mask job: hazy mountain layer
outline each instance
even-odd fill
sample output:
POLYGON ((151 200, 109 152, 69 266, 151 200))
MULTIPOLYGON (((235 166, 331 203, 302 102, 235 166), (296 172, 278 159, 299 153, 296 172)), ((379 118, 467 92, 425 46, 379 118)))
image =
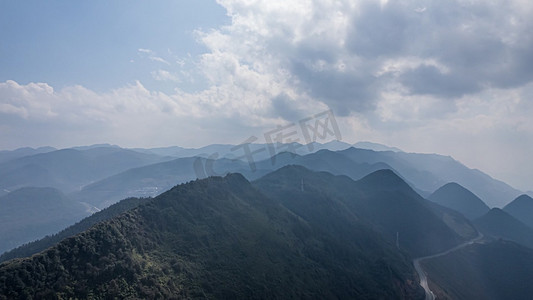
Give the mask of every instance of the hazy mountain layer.
POLYGON ((34 149, 35 148, 25 147, 25 148, 21 148, 14 150, 8 151, 10 150, 4 150, 0 151, 0 163, 1 163, 18 158, 26 156, 33 155, 41 153, 45 153, 58 150, 52 147, 42 147, 34 149))
POLYGON ((431 192, 436 190, 445 184, 451 182, 456 182, 480 197, 490 207, 502 207, 520 194, 519 191, 500 181, 494 179, 479 170, 470 169, 448 156, 444 156, 435 154, 424 154, 397 152, 387 151, 383 152, 379 152, 354 148, 350 148, 339 152, 356 162, 361 163, 376 163, 381 162, 389 165, 398 172, 409 182, 415 185, 418 189, 431 192))
POLYGON ((78 190, 85 185, 125 170, 132 168, 164 161, 170 159, 154 155, 139 153, 134 151, 112 147, 92 148, 85 150, 64 149, 22 157, 0 164, 0 189, 11 191, 23 187, 54 187, 66 193, 78 190))
POLYGON ((151 200, 148 198, 127 198, 103 210, 97 212, 85 218, 77 223, 66 228, 57 233, 53 232, 50 233, 45 237, 35 241, 27 243, 12 250, 4 253, 0 256, 0 262, 6 261, 15 258, 27 257, 40 252, 57 244, 64 239, 75 235, 88 229, 95 224, 112 218, 151 200))
POLYGON ((503 210, 522 222, 527 225, 531 228, 533 228, 533 198, 527 195, 521 195, 503 208, 503 210))
POLYGON ((87 216, 92 212, 89 206, 70 199, 58 190, 51 188, 23 188, 0 197, 0 254, 6 251, 25 243, 53 234, 66 227, 87 216))
POLYGON ((513 241, 528 247, 533 248, 533 229, 516 219, 506 212, 498 208, 494 208, 485 215, 474 221, 477 228, 486 235, 513 241))
POLYGON ((490 209, 481 199, 468 190, 456 183, 449 183, 441 187, 428 197, 429 200, 441 205, 455 210, 461 213, 466 217, 473 220, 482 216, 487 213, 490 209))

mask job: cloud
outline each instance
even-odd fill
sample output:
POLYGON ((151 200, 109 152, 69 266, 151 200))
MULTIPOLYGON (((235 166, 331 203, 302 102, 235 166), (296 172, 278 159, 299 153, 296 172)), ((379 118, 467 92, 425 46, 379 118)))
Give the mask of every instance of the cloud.
POLYGON ((81 86, 72 86, 57 90, 45 83, 30 83, 25 85, 12 81, 0 82, 0 139, 3 147, 11 148, 25 146, 51 145, 60 147, 109 141, 125 146, 184 145, 202 145, 213 142, 230 142, 239 143, 248 136, 248 130, 255 128, 260 133, 263 127, 269 128, 282 123, 278 115, 271 115, 272 108, 268 100, 269 95, 259 95, 252 92, 230 86, 214 86, 197 93, 188 93, 178 90, 172 94, 148 90, 139 82, 106 92, 96 92, 81 86))
POLYGON ((149 58, 150 60, 162 63, 169 65, 170 65, 170 63, 164 59, 160 57, 154 56, 150 56, 149 58))
POLYGON ((138 50, 139 56, 140 54, 142 58, 143 57, 145 56, 151 61, 162 63, 167 65, 171 65, 168 61, 163 58, 156 55, 156 54, 153 50, 149 49, 139 48, 138 50))
MULTIPOLYGON (((464 95, 474 95, 488 88, 511 88, 523 86, 533 80, 533 55, 531 51, 533 44, 533 22, 529 16, 533 5, 517 1, 433 1, 428 3, 417 1, 306 1, 279 3, 252 1, 220 0, 220 4, 225 7, 232 18, 232 25, 201 35, 201 40, 210 50, 209 56, 231 57, 233 67, 246 68, 256 76, 267 77, 282 88, 295 90, 331 107, 340 115, 375 110, 383 99, 383 90, 390 94, 393 86, 398 97, 427 95, 442 99, 456 100, 464 95), (390 72, 386 71, 392 63, 405 66, 390 72), (408 62, 419 61, 418 64, 406 66, 408 62)), ((218 70, 222 78, 233 71, 225 61, 218 70)))
POLYGON ((151 72, 153 78, 159 81, 167 81, 180 82, 180 80, 178 76, 169 72, 169 71, 164 70, 160 69, 159 70, 151 72))
MULTIPOLYGON (((208 50, 197 57, 179 58, 168 52, 160 55, 147 48, 138 48, 139 57, 153 63, 152 78, 176 86, 174 93, 151 90, 139 82, 101 94, 77 85, 58 90, 44 83, 19 84, 13 81, 0 83, 0 127, 3 140, 16 139, 24 127, 27 136, 32 124, 46 124, 66 141, 72 128, 83 128, 86 141, 102 142, 104 138, 116 144, 143 146, 137 143, 157 144, 201 145, 216 142, 239 142, 251 134, 260 135, 263 130, 332 108, 338 117, 346 141, 370 140, 389 144, 413 151, 439 152, 453 155, 473 167, 478 167, 526 186, 519 178, 530 178, 533 165, 524 153, 533 142, 532 104, 533 94, 533 4, 527 1, 487 1, 473 0, 431 1, 310 0, 290 1, 218 0, 231 18, 231 23, 210 31, 196 31, 197 40, 208 50), (190 91, 179 86, 202 81, 201 88, 190 91), (519 173, 513 175, 507 166, 515 166, 519 173)), ((42 135, 54 140, 51 133, 38 132, 42 135)))
POLYGON ((353 140, 374 140, 416 151, 450 153, 473 167, 481 168, 525 187, 524 178, 529 178, 533 165, 522 150, 533 143, 533 125, 530 120, 533 74, 533 18, 533 4, 526 1, 365 1, 317 1, 279 2, 220 0, 233 22, 220 29, 198 34, 209 51, 200 65, 213 85, 246 83, 246 87, 265 95, 273 110, 286 119, 296 116, 298 108, 322 105, 332 108, 339 117, 345 129, 343 136, 353 140), (503 153, 513 153, 513 157, 502 158, 503 153), (516 167, 518 173, 512 174, 509 166, 516 167), (474 141, 478 146, 472 147, 467 144, 474 141))
POLYGON ((413 69, 407 71, 402 74, 399 81, 402 85, 408 89, 410 94, 426 94, 444 98, 456 98, 468 94, 472 94, 481 91, 482 88, 476 79, 466 74, 444 73, 434 66, 424 65, 420 65, 413 69))

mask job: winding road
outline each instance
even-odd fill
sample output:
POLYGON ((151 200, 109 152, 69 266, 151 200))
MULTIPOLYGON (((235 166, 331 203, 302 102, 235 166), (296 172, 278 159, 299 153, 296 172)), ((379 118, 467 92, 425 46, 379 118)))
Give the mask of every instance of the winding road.
POLYGON ((426 296, 425 299, 428 300, 435 300, 435 296, 433 292, 429 288, 426 274, 420 264, 421 261, 446 255, 454 251, 458 250, 474 243, 482 239, 483 238, 483 234, 479 232, 477 237, 469 241, 463 243, 450 249, 446 250, 446 251, 431 255, 417 258, 413 260, 414 266, 417 273, 420 279, 420 284, 425 291, 426 296))

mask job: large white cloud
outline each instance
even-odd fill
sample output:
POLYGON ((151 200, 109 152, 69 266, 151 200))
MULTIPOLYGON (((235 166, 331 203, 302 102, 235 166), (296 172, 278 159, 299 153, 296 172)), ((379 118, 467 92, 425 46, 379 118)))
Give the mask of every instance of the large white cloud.
MULTIPOLYGON (((293 100, 291 107, 303 107, 311 99, 331 107, 343 120, 345 136, 352 139, 369 139, 390 143, 410 150, 449 153, 473 167, 478 167, 523 188, 533 188, 528 180, 533 173, 533 165, 525 154, 533 143, 533 124, 530 120, 533 72, 533 4, 525 1, 300 1, 253 1, 219 0, 232 18, 232 24, 217 31, 202 34, 202 40, 211 51, 208 55, 213 58, 232 57, 235 68, 226 68, 227 73, 217 75, 228 79, 241 67, 262 80, 261 85, 271 81, 276 88, 267 88, 272 94, 283 93, 270 100, 275 104, 280 98, 293 100), (290 91, 289 98, 282 91, 290 91)), ((272 105, 282 116, 287 105, 272 105)))
POLYGON ((478 93, 488 88, 511 88, 524 85, 533 80, 533 37, 532 5, 517 1, 305 1, 249 1, 219 0, 232 18, 232 24, 220 30, 202 35, 202 41, 213 51, 208 55, 220 58, 233 57, 237 65, 263 75, 271 74, 270 80, 297 90, 329 105, 339 114, 372 110, 383 97, 383 92, 392 88, 399 96, 428 95, 443 99, 455 99, 478 93))

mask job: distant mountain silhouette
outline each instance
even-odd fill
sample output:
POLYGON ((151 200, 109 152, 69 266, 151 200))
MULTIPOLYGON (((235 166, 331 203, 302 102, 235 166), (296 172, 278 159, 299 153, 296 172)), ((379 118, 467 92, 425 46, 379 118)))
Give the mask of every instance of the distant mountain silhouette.
POLYGON ((101 143, 103 144, 96 144, 85 146, 79 146, 68 148, 69 149, 79 150, 82 151, 98 148, 111 148, 120 149, 122 148, 117 145, 114 145, 106 143, 101 143))
MULTIPOLYGON (((193 157, 188 158, 181 158, 169 161, 131 169, 106 178, 86 186, 78 192, 72 194, 72 197, 80 201, 87 202, 101 209, 117 202, 122 199, 130 197, 147 197, 156 196, 169 189, 177 184, 184 183, 202 177, 213 175, 224 175, 229 172, 235 172, 240 171, 250 173, 248 165, 240 160, 219 159, 213 162, 213 174, 206 174, 206 167, 207 160, 203 158, 193 157), (196 170, 199 164, 201 170, 196 170)), ((257 175, 267 173, 265 172, 258 172, 257 175)))
POLYGON ((428 197, 428 199, 443 206, 453 209, 461 213, 466 217, 472 220, 476 219, 487 213, 490 209, 479 197, 460 185, 452 182, 453 183, 448 183, 441 187, 428 197))
POLYGON ((64 149, 22 157, 0 164, 0 189, 14 190, 18 188, 31 186, 56 188, 66 193, 74 191, 87 184, 131 168, 168 160, 157 155, 139 153, 134 151, 111 147, 103 147, 101 148, 90 148, 83 151, 71 149, 64 149))
POLYGON ((89 215, 92 211, 89 206, 70 199, 58 190, 51 188, 32 188, 22 188, 0 197, 0 254, 15 247, 42 237, 55 233, 64 228, 89 215))
MULTIPOLYGON (((500 207, 521 193, 502 182, 495 180, 480 171, 470 169, 449 157, 432 154, 422 154, 387 151, 376 151, 353 148, 343 149, 350 145, 339 141, 332 141, 324 144, 314 143, 307 145, 296 144, 254 144, 242 145, 216 144, 196 149, 188 149, 180 147, 173 147, 146 149, 122 149, 112 145, 97 145, 59 150, 16 158, 0 164, 0 196, 18 188, 27 186, 54 187, 66 193, 77 192, 84 187, 131 169, 167 161, 177 158, 197 157, 229 160, 243 162, 245 169, 241 165, 231 166, 226 162, 221 163, 228 169, 220 170, 221 174, 234 171, 244 174, 248 179, 253 180, 287 164, 300 164, 312 169, 347 175, 356 180, 378 169, 388 168, 394 170, 420 194, 425 197, 438 188, 448 182, 457 182, 483 198, 489 206, 500 207), (283 151, 294 151, 292 161, 287 160, 283 165, 273 161, 284 155, 283 151), (244 155, 243 147, 249 147, 254 154, 251 158, 244 155), (274 154, 274 160, 269 156, 274 154)), ((143 196, 154 185, 148 186, 138 186, 117 198, 112 200, 101 199, 97 200, 110 204, 128 196, 143 196), (137 190, 142 194, 130 194, 137 190)), ((196 174, 190 173, 188 178, 195 178, 196 174)))
POLYGON ((231 159, 238 158, 246 160, 243 149, 248 148, 254 153, 253 158, 258 161, 267 159, 276 154, 283 152, 289 152, 301 155, 306 155, 324 149, 334 151, 347 149, 351 145, 340 141, 334 140, 329 142, 323 143, 313 142, 309 144, 293 143, 275 143, 271 144, 265 143, 253 143, 236 145, 232 144, 213 144, 198 148, 168 147, 160 148, 142 149, 136 148, 132 150, 144 153, 148 153, 177 158, 196 157, 208 158, 215 154, 220 158, 227 158, 231 159))
POLYGON ((4 150, 0 151, 0 163, 7 162, 7 161, 22 157, 27 156, 43 153, 45 153, 58 150, 52 147, 41 147, 34 149, 35 148, 25 147, 23 148, 19 148, 15 150, 4 150))
POLYGON ((385 151, 379 152, 370 150, 350 148, 339 152, 357 163, 367 163, 371 164, 380 162, 389 165, 417 188, 423 191, 434 191, 443 185, 450 182, 456 182, 474 193, 483 199, 489 207, 502 207, 512 199, 518 196, 521 192, 500 181, 494 179, 479 170, 470 169, 448 156, 444 156, 435 154, 425 154, 385 151))
POLYGON ((387 151, 400 152, 404 152, 400 149, 395 147, 391 147, 377 143, 370 142, 366 141, 362 141, 354 144, 353 143, 353 147, 361 149, 364 149, 376 151, 387 151))
MULTIPOLYGON (((148 202, 63 241, 39 254, 23 260, 13 260, 0 264, 0 294, 15 298, 25 297, 44 298, 53 297, 74 298, 217 298, 238 299, 261 298, 344 298, 423 299, 423 291, 416 283, 416 275, 410 260, 370 229, 342 210, 329 210, 328 220, 340 220, 330 225, 318 223, 313 214, 298 214, 283 205, 284 200, 266 197, 250 184, 241 174, 230 174, 223 178, 215 177, 195 181, 178 186, 148 202)), ((322 202, 321 207, 327 207, 328 199, 323 197, 322 202)))
POLYGON ((486 235, 513 241, 528 247, 533 248, 533 229, 529 227, 502 210, 497 208, 493 208, 488 213, 476 220, 474 222, 477 228, 486 235))
POLYGON ((533 228, 533 198, 527 195, 521 195, 514 200, 503 208, 503 210, 531 228, 533 228))
MULTIPOLYGON (((355 180, 358 180, 371 173, 383 169, 391 169, 393 168, 384 163, 375 163, 371 164, 367 163, 357 163, 338 152, 324 149, 311 154, 302 156, 284 152, 277 155, 269 159, 261 161, 257 163, 258 169, 272 171, 287 165, 300 165, 314 171, 323 171, 331 173, 335 175, 346 175, 355 180)), ((257 178, 252 175, 252 179, 257 178)))
POLYGON ((326 150, 321 150, 317 152, 303 156, 294 153, 284 152, 280 153, 271 158, 255 162, 256 169, 252 170, 247 162, 239 160, 232 160, 223 158, 212 161, 212 170, 206 166, 208 161, 204 158, 192 157, 179 159, 131 169, 100 180, 84 187, 78 192, 71 194, 75 199, 89 203, 100 208, 104 208, 122 199, 129 197, 137 197, 156 196, 177 184, 185 182, 210 175, 223 175, 229 172, 237 172, 242 174, 250 180, 254 180, 274 170, 290 164, 298 164, 315 171, 325 171, 339 175, 347 175, 354 179, 359 179, 375 171, 391 167, 383 163, 368 164, 364 163, 356 163, 339 153, 326 150), (196 167, 201 166, 199 173, 196 167), (210 170, 215 174, 209 174, 210 170))

